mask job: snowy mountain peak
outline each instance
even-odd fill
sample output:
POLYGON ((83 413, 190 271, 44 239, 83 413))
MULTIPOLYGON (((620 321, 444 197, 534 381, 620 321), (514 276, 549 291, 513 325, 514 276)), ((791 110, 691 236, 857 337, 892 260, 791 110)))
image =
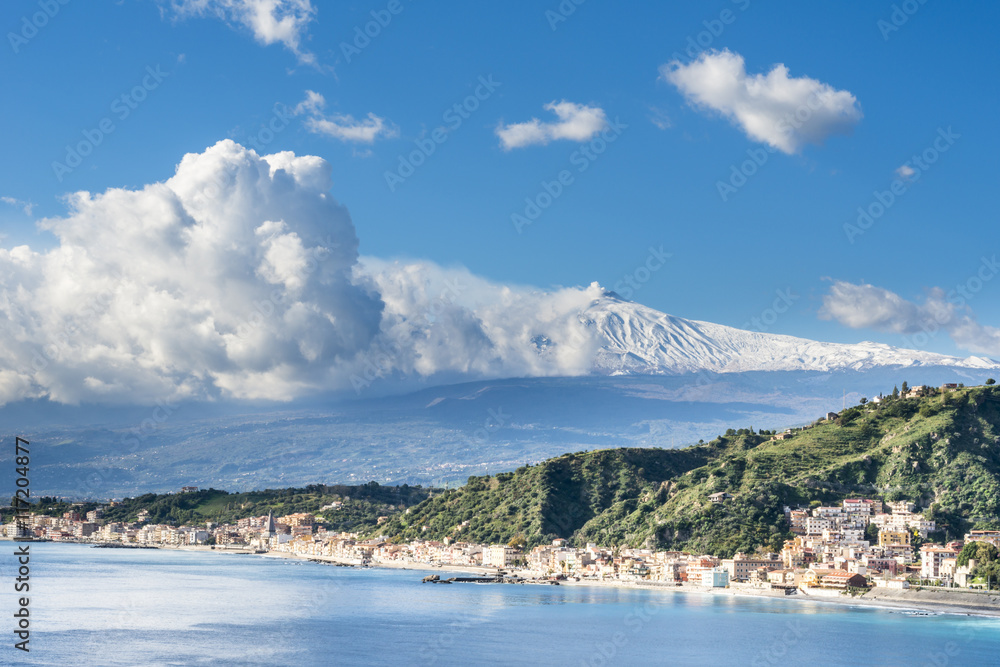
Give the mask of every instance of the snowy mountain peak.
POLYGON ((987 358, 973 356, 962 358, 923 351, 902 349, 879 343, 865 342, 854 344, 825 343, 791 336, 743 330, 727 326, 675 317, 624 299, 606 290, 581 315, 581 321, 594 330, 601 342, 594 368, 596 374, 618 375, 623 374, 668 375, 702 371, 721 372, 768 371, 810 371, 865 370, 885 366, 950 366, 983 370, 1000 368, 1000 363, 987 358))

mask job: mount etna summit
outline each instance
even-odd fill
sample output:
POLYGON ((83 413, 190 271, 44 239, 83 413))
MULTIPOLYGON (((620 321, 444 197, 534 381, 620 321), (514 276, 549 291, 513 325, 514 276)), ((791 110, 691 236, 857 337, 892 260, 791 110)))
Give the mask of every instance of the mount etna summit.
POLYGON ((521 333, 540 357, 585 351, 593 357, 588 371, 575 375, 457 379, 432 385, 433 377, 392 384, 379 367, 365 380, 370 392, 327 394, 283 404, 168 404, 150 408, 103 408, 25 401, 4 407, 6 420, 40 423, 40 411, 54 427, 34 427, 32 435, 58 444, 39 457, 36 482, 40 492, 78 496, 126 494, 139 490, 164 491, 190 484, 237 490, 325 482, 399 482, 440 485, 463 482, 469 475, 503 470, 570 451, 620 446, 677 448, 735 427, 780 428, 802 424, 900 384, 980 383, 1000 369, 1000 364, 986 357, 961 358, 873 343, 837 344, 745 330, 667 315, 592 285, 586 289, 594 298, 555 327, 564 334, 561 340, 536 322, 521 333))

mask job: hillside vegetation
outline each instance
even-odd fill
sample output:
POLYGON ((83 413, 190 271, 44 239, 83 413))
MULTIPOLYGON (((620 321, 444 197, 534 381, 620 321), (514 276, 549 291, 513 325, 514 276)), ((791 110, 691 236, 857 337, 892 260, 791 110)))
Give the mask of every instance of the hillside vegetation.
POLYGON ((922 397, 893 398, 849 408, 833 420, 821 420, 780 440, 749 429, 732 430, 710 442, 679 450, 647 449, 615 449, 569 454, 509 473, 470 478, 464 487, 440 493, 395 516, 375 532, 397 540, 450 538, 477 542, 534 545, 565 537, 572 543, 680 549, 728 556, 737 551, 777 550, 788 536, 784 506, 815 506, 857 496, 915 502, 939 527, 938 539, 961 537, 969 528, 1000 528, 1000 388, 986 386, 945 391, 928 389, 922 397), (709 501, 709 494, 723 491, 733 496, 720 504, 709 501))
POLYGON ((104 507, 104 521, 136 521, 139 511, 148 511, 147 524, 202 525, 208 520, 219 524, 234 523, 241 518, 265 515, 271 511, 276 516, 302 512, 312 513, 322 517, 320 524, 334 531, 355 531, 376 525, 379 516, 391 516, 429 497, 433 490, 417 486, 383 486, 372 482, 357 486, 333 485, 311 485, 307 487, 234 493, 213 489, 173 494, 146 494, 132 498, 125 498, 113 507, 94 502, 73 504, 43 497, 34 504, 34 511, 58 515, 71 509, 83 514, 99 506, 104 507), (340 508, 322 511, 323 506, 340 501, 340 508))

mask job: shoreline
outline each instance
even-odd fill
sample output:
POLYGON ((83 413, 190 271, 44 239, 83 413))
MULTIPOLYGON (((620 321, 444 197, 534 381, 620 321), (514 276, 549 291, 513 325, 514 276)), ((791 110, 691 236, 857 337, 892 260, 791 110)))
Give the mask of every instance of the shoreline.
MULTIPOLYGON (((972 593, 951 589, 939 591, 932 590, 892 591, 885 589, 873 589, 863 596, 847 596, 834 593, 814 594, 804 593, 801 589, 791 596, 770 590, 737 587, 715 588, 636 581, 606 580, 581 580, 577 581, 559 581, 560 586, 603 587, 650 590, 662 592, 783 600, 796 603, 825 603, 900 612, 910 612, 990 618, 1000 618, 1000 592, 989 594, 972 593), (967 604, 970 600, 959 602, 945 597, 975 596, 984 602, 980 605, 967 604), (940 596, 939 600, 926 599, 932 596, 940 596)), ((495 574, 498 569, 479 566, 443 565, 436 567, 427 563, 406 562, 402 563, 372 562, 368 568, 410 570, 422 573, 495 574)), ((269 552, 260 556, 292 559, 338 566, 361 567, 361 564, 327 556, 307 556, 281 552, 269 552)), ((538 579, 524 578, 523 584, 548 585, 538 579)))
MULTIPOLYGON (((1000 618, 1000 593, 977 593, 948 589, 894 590, 874 588, 864 595, 846 596, 833 591, 806 593, 800 589, 792 596, 770 590, 738 587, 717 588, 638 581, 584 579, 579 581, 558 581, 560 586, 599 587, 651 590, 663 592, 783 600, 796 603, 832 604, 882 610, 990 618, 1000 618), (974 601, 982 604, 970 604, 974 601)), ((273 551, 261 553, 248 549, 229 549, 200 545, 169 546, 150 545, 157 550, 237 555, 245 555, 310 562, 321 565, 361 568, 360 562, 327 556, 303 555, 273 551)), ((427 563, 406 561, 402 562, 373 562, 365 567, 381 569, 409 570, 415 573, 469 575, 495 575, 500 569, 491 567, 442 564, 438 566, 427 563)), ((530 585, 550 585, 539 578, 523 577, 522 583, 530 585)), ((61 543, 92 547, 101 543, 48 541, 48 543, 61 543)))

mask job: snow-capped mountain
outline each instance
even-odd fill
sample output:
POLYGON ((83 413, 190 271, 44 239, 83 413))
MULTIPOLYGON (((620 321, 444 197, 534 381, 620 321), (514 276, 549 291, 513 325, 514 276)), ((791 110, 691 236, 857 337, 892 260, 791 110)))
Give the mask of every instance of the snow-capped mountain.
MULTIPOLYGON (((319 480, 353 483, 368 481, 438 485, 466 480, 469 475, 506 470, 568 452, 610 447, 677 447, 713 437, 731 428, 783 428, 810 423, 819 417, 902 385, 979 384, 1000 372, 1000 363, 980 357, 961 358, 873 343, 837 344, 745 330, 671 316, 595 288, 586 299, 575 300, 554 316, 523 324, 527 308, 490 322, 510 324, 520 354, 541 357, 541 373, 507 373, 503 367, 473 381, 461 373, 452 381, 434 375, 420 385, 350 397, 327 395, 276 406, 195 402, 172 405, 170 419, 138 438, 132 437, 152 412, 142 407, 107 408, 23 402, 0 409, 0 418, 29 439, 60 443, 60 454, 32 473, 39 493, 85 497, 95 492, 78 480, 99 478, 101 495, 130 495, 191 485, 239 490, 307 485, 319 480), (578 357, 583 372, 559 372, 559 366, 546 366, 546 356, 578 357), (136 451, 121 445, 138 440, 136 451)), ((454 340, 445 338, 440 349, 457 350, 454 340)))
POLYGON ((908 350, 871 342, 852 344, 826 343, 785 335, 748 331, 722 325, 671 316, 634 302, 626 301, 613 292, 606 292, 581 314, 581 318, 601 338, 601 347, 595 360, 594 373, 605 375, 669 375, 705 371, 720 373, 755 371, 818 371, 827 372, 845 370, 863 371, 886 366, 916 367, 941 366, 984 370, 1000 368, 1000 364, 988 358, 973 356, 963 358, 916 350, 908 350))

